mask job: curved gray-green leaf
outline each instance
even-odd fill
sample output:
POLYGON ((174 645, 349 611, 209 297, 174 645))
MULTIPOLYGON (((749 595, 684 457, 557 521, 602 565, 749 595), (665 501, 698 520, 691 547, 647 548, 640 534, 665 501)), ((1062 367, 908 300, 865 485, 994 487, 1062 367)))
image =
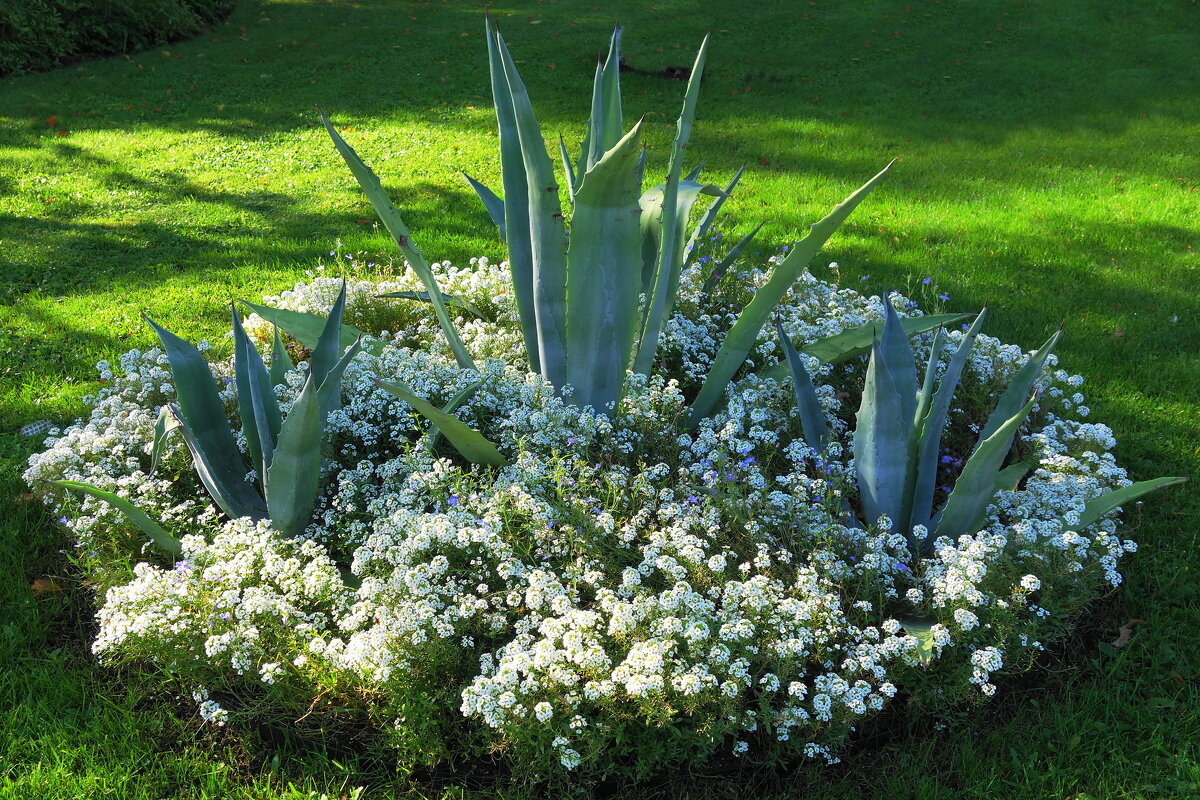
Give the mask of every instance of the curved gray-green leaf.
POLYGON ((1188 481, 1186 477, 1160 477, 1160 478, 1143 481, 1118 489, 1110 491, 1086 503, 1078 524, 1074 528, 1082 530, 1097 522, 1107 514, 1121 506, 1129 503, 1152 491, 1188 481))
POLYGON ((86 482, 66 480, 45 481, 52 485, 85 493, 113 506, 119 510, 146 535, 157 546, 177 558, 182 555, 182 548, 180 543, 147 515, 126 499, 112 492, 106 491, 86 482))
POLYGON ((692 428, 713 411, 733 376, 745 361, 759 333, 773 310, 815 255, 837 228, 884 177, 891 168, 890 164, 833 209, 827 216, 812 226, 809 233, 791 249, 790 253, 772 272, 766 284, 756 292, 752 300, 743 310, 722 344, 690 412, 687 424, 692 428))
POLYGON ((427 418, 470 463, 502 467, 507 463, 496 447, 479 432, 471 428, 456 417, 438 408, 428 401, 418 396, 406 385, 398 381, 389 382, 377 381, 377 386, 407 403, 423 416, 427 418))

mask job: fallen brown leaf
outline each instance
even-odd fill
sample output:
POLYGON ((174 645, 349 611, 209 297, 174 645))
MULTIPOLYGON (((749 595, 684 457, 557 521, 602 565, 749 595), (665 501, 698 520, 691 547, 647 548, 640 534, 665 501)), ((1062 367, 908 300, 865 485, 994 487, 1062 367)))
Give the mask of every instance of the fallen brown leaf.
POLYGON ((1141 619, 1131 619, 1119 628, 1119 633, 1117 638, 1110 643, 1114 648, 1123 648, 1131 639, 1134 626, 1145 624, 1146 621, 1141 619))

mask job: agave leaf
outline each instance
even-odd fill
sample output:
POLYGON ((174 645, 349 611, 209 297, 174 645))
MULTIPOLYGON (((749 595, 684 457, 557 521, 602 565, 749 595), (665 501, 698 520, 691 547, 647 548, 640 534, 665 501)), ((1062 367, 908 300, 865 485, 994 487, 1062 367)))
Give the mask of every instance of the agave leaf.
POLYGON ((462 342, 441 300, 441 293, 430 267, 423 255, 411 238, 409 230, 375 174, 337 132, 321 110, 322 121, 328 133, 379 217, 408 262, 433 298, 434 312, 460 367, 467 369, 475 369, 474 362, 462 342))
POLYGON ((776 321, 775 326, 785 353, 786 360, 791 370, 805 440, 811 449, 818 452, 823 450, 828 437, 828 423, 810 376, 794 346, 781 325, 776 321))
MULTIPOLYGON (((637 372, 648 375, 656 353, 658 342, 674 301, 678 286, 678 266, 682 265, 682 235, 672 235, 678 227, 680 179, 684 154, 690 137, 709 40, 706 35, 697 54, 687 88, 682 109, 678 119, 670 157, 668 177, 663 190, 659 245, 654 277, 633 369, 637 372)), ((686 217, 681 224, 686 225, 686 217)))
POLYGON ((231 439, 227 450, 215 450, 205 445, 202 436, 191 426, 179 407, 173 404, 169 408, 193 458, 193 464, 202 483, 218 506, 229 518, 249 517, 255 520, 263 519, 267 514, 266 505, 262 497, 245 478, 246 470, 235 442, 231 439))
POLYGON ((505 237, 509 252, 509 263, 524 341, 531 371, 541 373, 538 345, 533 280, 533 256, 530 228, 530 195, 513 102, 500 55, 502 45, 489 17, 486 16, 490 77, 497 119, 504 199, 505 237))
POLYGON ((265 482, 268 508, 272 525, 285 538, 294 538, 302 534, 311 517, 318 493, 321 463, 322 414, 316 375, 310 371, 302 390, 283 421, 271 465, 266 474, 265 482))
POLYGON ((451 414, 441 410, 426 400, 419 397, 407 386, 399 381, 388 382, 376 381, 379 387, 407 403, 433 424, 467 460, 474 464, 481 464, 501 467, 506 465, 506 461, 495 446, 479 432, 471 428, 451 414))
POLYGON ((265 509, 259 496, 245 480, 246 470, 207 361, 194 346, 145 317, 155 331, 168 357, 177 392, 178 407, 172 407, 172 413, 178 422, 192 455, 198 474, 215 501, 232 518, 244 516, 260 517, 265 509))
MULTIPOLYGON (((465 311, 478 319, 483 320, 489 319, 485 314, 472 304, 460 297, 442 294, 442 299, 448 307, 452 307, 465 311)), ((380 298, 395 298, 426 302, 430 302, 430 296, 428 292, 420 291, 398 291, 376 295, 380 298)))
MULTIPOLYGON (((840 333, 814 341, 800 349, 801 353, 815 357, 826 363, 835 364, 869 352, 874 336, 878 335, 879 323, 870 323, 845 330, 840 333)), ((967 318, 970 314, 944 314, 919 317, 908 317, 901 320, 906 335, 911 336, 928 331, 940 326, 951 324, 967 318)), ((759 377, 781 380, 788 374, 788 367, 785 361, 759 371, 759 377)))
POLYGON ((282 417, 270 378, 263 360, 247 335, 235 307, 231 307, 235 350, 235 376, 242 427, 251 457, 252 465, 264 486, 282 421, 282 417))
POLYGON ((163 406, 154 427, 154 436, 151 453, 151 465, 150 474, 155 474, 165 448, 167 437, 178 428, 178 424, 167 406, 163 406))
MULTIPOLYGON (((327 318, 311 313, 275 308, 242 300, 241 302, 264 319, 272 323, 290 335, 308 349, 315 350, 322 332, 327 324, 327 318)), ((344 348, 350 346, 363 335, 356 327, 343 323, 340 329, 339 340, 339 347, 344 348)), ((290 356, 288 360, 290 366, 290 356)))
POLYGON ((111 505, 120 511, 145 534, 156 546, 177 558, 183 554, 180 542, 173 537, 141 510, 126 499, 114 493, 106 491, 86 482, 67 480, 45 481, 52 485, 85 493, 111 505))
POLYGON ((964 466, 941 512, 934 530, 927 535, 924 547, 940 536, 948 536, 952 539, 976 533, 988 505, 996 494, 998 474, 1018 429, 1028 415, 1036 401, 1035 396, 1000 426, 985 440, 979 444, 964 466))
MULTIPOLYGON (((993 497, 1000 492, 1010 492, 1015 490, 1022 479, 1032 470, 1032 465, 1024 462, 1018 462, 1002 469, 997 473, 996 478, 993 497)), ((972 523, 971 528, 977 531, 983 527, 987 519, 987 505, 985 505, 972 523)), ((924 548, 930 546, 922 543, 924 548)))
POLYGON ((1107 514, 1119 507, 1127 504, 1154 490, 1188 481, 1186 477, 1161 477, 1135 483, 1129 486, 1110 491, 1087 502, 1081 515, 1079 523, 1074 527, 1078 530, 1082 530, 1097 522, 1107 514))
POLYGON ((858 487, 866 525, 874 525, 880 516, 887 514, 893 529, 908 536, 905 526, 907 521, 901 513, 910 472, 909 443, 911 415, 907 414, 894 377, 890 371, 882 343, 877 341, 872 349, 852 443, 858 487))
POLYGON ((293 367, 291 359, 282 342, 278 325, 273 325, 273 334, 272 361, 270 367, 270 378, 272 387, 286 384, 286 375, 293 367))
POLYGON ((575 388, 574 404, 592 407, 602 413, 619 399, 636 333, 641 279, 638 256, 641 245, 637 169, 641 127, 640 121, 582 177, 575 199, 575 211, 568 252, 566 333, 564 341, 567 355, 567 382, 575 388))
POLYGON ((924 666, 928 666, 933 661, 935 641, 932 629, 935 623, 931 620, 913 617, 905 617, 898 620, 905 631, 917 640, 917 646, 916 650, 919 661, 924 666))
MULTIPOLYGON (((720 281, 726 275, 729 268, 735 262, 754 239, 765 223, 759 223, 759 225, 735 244, 721 261, 715 265, 704 281, 703 290, 706 294, 714 289, 720 281)), ((786 362, 781 362, 781 367, 786 362)))
POLYGON ((1023 405, 1033 388, 1051 352, 1061 337, 1063 331, 1060 327, 1025 363, 1016 374, 1002 395, 980 434, 978 442, 981 443, 990 436, 1023 405))
POLYGON ((500 198, 489 188, 465 172, 461 173, 481 200, 493 221, 497 226, 502 239, 506 238, 505 213, 504 201, 500 198))
POLYGON ((526 174, 530 240, 532 256, 532 279, 540 373, 556 387, 566 384, 566 361, 564 344, 566 289, 566 238, 560 200, 551 162, 527 92, 502 38, 497 34, 495 38, 499 59, 507 85, 507 96, 512 107, 526 174))
MULTIPOLYGON (((472 383, 456 393, 441 410, 448 414, 452 414, 481 388, 481 383, 472 383)), ((441 430, 431 423, 428 439, 429 443, 428 447, 431 452, 436 449, 438 443, 442 436, 441 430)))
POLYGON ((684 178, 685 181, 699 182, 699 177, 706 162, 703 158, 684 178))
POLYGON ((649 293, 656 291, 660 274, 666 281, 665 305, 658 309, 648 303, 643 315, 642 351, 647 350, 646 331, 654 314, 660 314, 661 328, 671 316, 679 289, 679 277, 684 265, 684 237, 688 231, 688 219, 691 215, 691 209, 703 193, 719 198, 721 191, 719 186, 683 180, 677 181, 674 213, 667 213, 664 206, 667 200, 667 185, 656 186, 644 192, 639 202, 642 208, 642 288, 649 293), (674 243, 670 248, 672 261, 662 264, 662 233, 665 229, 672 231, 674 243))
POLYGON ((560 158, 567 181, 568 191, 568 195, 573 205, 577 184, 575 171, 566 148, 565 141, 560 133, 559 142, 560 158))
POLYGON ((890 168, 890 164, 836 207, 823 219, 812 226, 808 235, 795 245, 787 257, 776 266, 766 284, 756 292, 752 300, 743 310, 722 344, 688 417, 688 426, 693 427, 712 412, 733 376, 743 364, 764 324, 773 310, 811 260, 840 224, 883 178, 890 168))
MULTIPOLYGON (((902 416, 911 426, 915 416, 917 401, 917 382, 915 358, 899 317, 885 291, 881 297, 884 310, 884 322, 879 347, 896 387, 902 416)), ((897 525, 903 525, 906 520, 897 520, 897 525)))
POLYGON ((329 409, 339 408, 341 401, 341 381, 345 370, 362 348, 361 340, 358 340, 346 351, 325 377, 318 387, 318 397, 320 401, 321 415, 321 422, 323 427, 329 409))
POLYGON ((264 484, 272 526, 288 539, 302 534, 310 519, 317 500, 322 459, 321 451, 326 409, 336 407, 340 398, 341 378, 346 368, 361 349, 361 341, 356 341, 328 371, 318 385, 319 376, 310 369, 303 388, 283 422, 264 484))
MULTIPOLYGON (((692 234, 684 250, 685 257, 683 268, 685 269, 697 258, 697 248, 701 240, 708 232, 720 211, 724 202, 729 198, 745 170, 745 163, 738 170, 722 192, 708 207, 692 234)), ((700 171, 698 165, 696 172, 700 171)), ((694 180, 689 176, 688 180, 694 180)))
POLYGON ((932 403, 939 355, 943 345, 943 329, 939 328, 935 333, 934 340, 931 346, 921 387, 917 394, 917 403, 914 418, 914 433, 918 433, 932 403))
MULTIPOLYGON (((979 313, 959 344, 926 411, 918 421, 920 441, 916 457, 917 469, 912 507, 911 525, 922 525, 930 529, 936 485, 939 452, 941 440, 952 398, 960 380, 971 349, 986 316, 986 308, 979 313)), ((938 350, 936 343, 929 360, 930 370, 936 367, 938 350)))

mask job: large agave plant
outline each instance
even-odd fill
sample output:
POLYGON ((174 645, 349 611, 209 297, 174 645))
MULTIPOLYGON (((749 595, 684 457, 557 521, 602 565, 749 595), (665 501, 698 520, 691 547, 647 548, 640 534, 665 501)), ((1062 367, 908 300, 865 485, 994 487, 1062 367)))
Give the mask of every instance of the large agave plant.
MULTIPOLYGON (((914 556, 929 556, 934 541, 943 535, 953 539, 978 532, 986 522, 988 507, 998 491, 1013 490, 1035 465, 1019 460, 1008 464, 1014 439, 1036 402, 1035 384, 1062 331, 1057 331, 1021 367, 998 400, 961 471, 941 506, 937 507, 940 445, 952 399, 987 311, 978 314, 961 339, 940 379, 937 372, 945 340, 940 326, 935 334, 923 379, 918 386, 918 370, 905 328, 890 302, 883 298, 885 317, 881 332, 873 341, 852 443, 862 519, 848 510, 847 521, 857 527, 873 526, 886 517, 891 531, 904 535, 914 556)), ((814 451, 823 451, 830 433, 812 380, 786 334, 778 328, 794 383, 805 440, 814 451)), ((1157 488, 1182 482, 1184 478, 1157 478, 1106 493, 1087 504, 1076 527, 1082 531, 1119 506, 1157 488)))
MULTIPOLYGON (((691 132, 707 50, 706 38, 697 55, 678 119, 666 183, 643 190, 642 120, 624 130, 619 73, 621 30, 614 31, 606 59, 597 65, 590 117, 579 156, 573 163, 560 137, 559 148, 571 208, 569 233, 554 167, 524 85, 500 33, 486 22, 491 80, 499 130, 503 198, 467 175, 505 239, 529 367, 560 389, 571 386, 570 401, 609 414, 620 398, 628 369, 648 375, 654 363, 659 339, 672 312, 682 272, 696 243, 704 234, 741 175, 741 170, 725 188, 700 182, 698 168, 683 176, 683 160, 691 132), (690 212, 702 194, 715 198, 688 237, 690 212)), ((728 333, 692 407, 689 421, 692 425, 713 411, 775 307, 829 236, 885 175, 887 167, 816 224, 776 268, 728 333)), ((461 366, 473 366, 455 330, 429 266, 377 178, 322 114, 327 130, 386 227, 423 283, 442 327, 461 366)))

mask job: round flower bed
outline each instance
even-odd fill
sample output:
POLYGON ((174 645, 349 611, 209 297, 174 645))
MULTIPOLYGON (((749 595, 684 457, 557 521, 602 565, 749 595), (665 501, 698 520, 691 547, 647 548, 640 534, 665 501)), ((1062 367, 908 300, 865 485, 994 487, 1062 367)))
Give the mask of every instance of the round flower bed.
MULTIPOLYGON (((204 493, 182 440, 172 439, 152 472, 151 452, 158 409, 175 398, 171 371, 163 351, 132 351, 99 369, 105 382, 87 419, 53 436, 29 464, 27 480, 83 480, 127 498, 182 540, 182 556, 171 564, 110 504, 57 491, 46 494, 76 538, 80 563, 99 591, 97 654, 105 661, 149 662, 176 676, 192 691, 204 719, 220 725, 244 719, 368 720, 405 763, 428 763, 499 752, 527 776, 639 776, 724 755, 770 763, 805 756, 834 761, 849 730, 902 693, 935 704, 993 695, 993 673, 1022 668, 1089 598, 1121 581, 1117 562, 1135 543, 1117 537, 1114 519, 1078 525, 1086 501, 1129 482, 1110 454, 1112 433, 1087 419, 1079 378, 1050 366, 1040 378, 1038 403, 1015 441, 1016 457, 1037 465, 1015 489, 998 492, 977 535, 938 539, 924 558, 885 525, 846 527, 846 508, 858 508, 850 444, 867 358, 831 366, 806 357, 832 437, 821 453, 806 444, 791 382, 760 378, 753 371, 783 357, 775 331, 765 329, 719 411, 690 429, 680 425, 722 338, 766 272, 730 273, 714 292, 702 292, 700 264, 686 272, 650 378, 631 376, 616 412, 607 417, 575 406, 527 368, 507 271, 481 257, 465 269, 433 265, 480 372, 459 369, 427 303, 376 295, 422 289, 416 278, 348 282, 347 322, 378 334, 345 370, 341 408, 329 414, 317 510, 302 537, 285 540, 265 522, 225 518, 204 493), (440 408, 474 382, 480 385, 453 413, 499 446, 507 466, 470 465, 406 403, 375 384, 396 378, 440 408)), ((952 486, 996 397, 1027 357, 1022 349, 979 335, 942 438, 939 486, 952 486)), ((884 317, 881 301, 805 275, 780 305, 777 318, 796 346, 884 317)), ((265 302, 279 308, 327 314, 342 282, 319 276, 265 302)), ((231 360, 211 364, 229 415, 238 416, 231 360)), ((303 359, 275 389, 285 413, 306 380, 303 359)), ((246 331, 268 349, 272 326, 251 316, 246 331)), ((938 359, 947 362, 963 331, 948 331, 938 359)), ((902 314, 920 314, 912 301, 891 297, 902 314)))

